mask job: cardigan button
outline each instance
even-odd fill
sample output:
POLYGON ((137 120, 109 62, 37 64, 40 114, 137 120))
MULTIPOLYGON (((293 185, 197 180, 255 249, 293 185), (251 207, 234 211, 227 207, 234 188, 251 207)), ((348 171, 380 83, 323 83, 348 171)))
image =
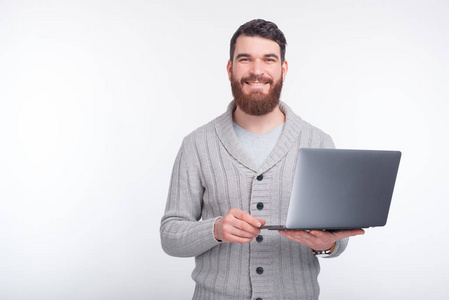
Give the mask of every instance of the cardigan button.
POLYGON ((263 176, 261 173, 260 175, 255 178, 259 181, 262 181, 263 180, 263 176))
POLYGON ((256 298, 256 300, 262 300, 262 298, 258 297, 260 298, 256 298))
POLYGON ((257 267, 256 269, 256 273, 260 275, 263 274, 264 270, 262 267, 257 267))
POLYGON ((259 204, 258 202, 256 206, 258 210, 262 210, 264 208, 264 204, 261 202, 259 202, 259 204))
POLYGON ((258 242, 262 242, 263 240, 263 236, 262 235, 258 235, 256 238, 257 243, 258 242))

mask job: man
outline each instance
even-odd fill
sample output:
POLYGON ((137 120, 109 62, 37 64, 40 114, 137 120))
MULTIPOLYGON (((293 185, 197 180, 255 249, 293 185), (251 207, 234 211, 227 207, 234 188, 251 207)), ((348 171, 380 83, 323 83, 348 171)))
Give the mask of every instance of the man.
POLYGON ((347 237, 362 234, 363 230, 346 230, 332 233, 320 231, 260 231, 260 227, 266 223, 281 224, 285 222, 292 186, 298 150, 302 147, 329 148, 334 147, 331 137, 296 116, 286 104, 280 101, 281 90, 288 70, 285 54, 286 41, 283 34, 274 23, 261 20, 253 20, 241 26, 231 39, 230 59, 226 65, 234 99, 229 106, 227 112, 188 135, 184 140, 175 162, 165 214, 161 222, 161 237, 163 250, 170 255, 182 257, 195 256, 196 266, 192 274, 196 286, 193 299, 317 299, 319 295, 318 281, 319 263, 314 253, 325 252, 334 257, 342 253, 347 246, 347 237))

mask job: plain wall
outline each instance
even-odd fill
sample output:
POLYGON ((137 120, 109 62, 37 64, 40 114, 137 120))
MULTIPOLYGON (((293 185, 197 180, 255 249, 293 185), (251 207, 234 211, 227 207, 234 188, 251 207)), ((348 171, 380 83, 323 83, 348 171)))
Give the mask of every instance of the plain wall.
POLYGON ((387 226, 368 230, 364 236, 352 238, 346 252, 337 259, 321 260, 321 299, 447 299, 449 295, 448 191, 449 35, 449 6, 447 1, 184 1, 0 1, 0 299, 190 299, 195 287, 190 275, 194 265, 193 258, 176 258, 167 256, 160 247, 159 225, 165 206, 173 163, 184 136, 224 112, 232 97, 225 67, 229 56, 229 40, 238 26, 251 19, 262 18, 276 22, 286 36, 289 67, 282 98, 301 117, 332 135, 338 148, 401 150, 403 154, 387 226))

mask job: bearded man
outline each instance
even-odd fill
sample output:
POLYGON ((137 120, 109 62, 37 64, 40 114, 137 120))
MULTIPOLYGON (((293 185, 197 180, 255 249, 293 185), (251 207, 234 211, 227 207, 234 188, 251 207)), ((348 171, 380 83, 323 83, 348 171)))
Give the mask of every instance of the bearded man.
POLYGON ((244 23, 231 38, 230 53, 227 69, 234 99, 224 114, 185 137, 174 165, 166 209, 160 228, 163 250, 170 255, 182 257, 195 257, 196 266, 191 276, 196 283, 193 299, 318 299, 319 287, 317 279, 320 270, 318 258, 313 254, 323 250, 332 258, 342 253, 346 247, 349 236, 363 234, 363 230, 344 230, 336 232, 310 231, 267 231, 261 232, 259 228, 267 222, 271 224, 285 224, 298 152, 301 147, 333 148, 334 144, 329 135, 304 121, 279 99, 288 68, 285 58, 286 38, 274 23, 259 19, 244 23))

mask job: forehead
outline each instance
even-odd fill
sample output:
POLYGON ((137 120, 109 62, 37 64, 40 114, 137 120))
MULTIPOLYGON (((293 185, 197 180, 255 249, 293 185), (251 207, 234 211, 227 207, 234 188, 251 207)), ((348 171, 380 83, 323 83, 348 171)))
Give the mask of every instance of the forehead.
POLYGON ((237 38, 235 47, 234 58, 239 54, 243 53, 248 54, 255 57, 259 56, 263 56, 267 54, 275 54, 280 58, 280 48, 278 44, 272 40, 260 37, 251 37, 242 35, 237 38))

